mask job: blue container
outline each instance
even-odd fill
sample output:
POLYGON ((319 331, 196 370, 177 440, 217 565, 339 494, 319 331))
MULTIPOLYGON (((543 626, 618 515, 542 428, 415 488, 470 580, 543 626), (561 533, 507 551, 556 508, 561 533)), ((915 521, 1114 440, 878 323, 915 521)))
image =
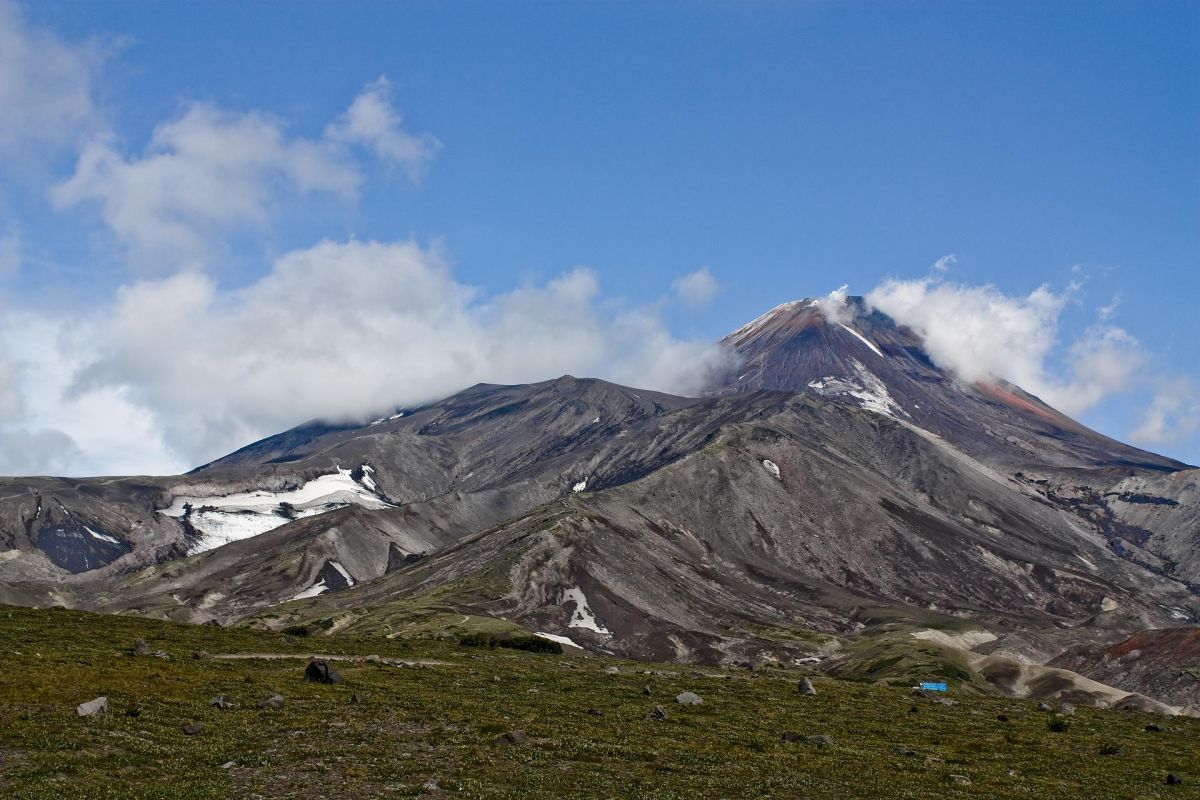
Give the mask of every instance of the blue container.
POLYGON ((919 688, 923 690, 931 691, 948 692, 948 686, 946 682, 920 682, 919 688))

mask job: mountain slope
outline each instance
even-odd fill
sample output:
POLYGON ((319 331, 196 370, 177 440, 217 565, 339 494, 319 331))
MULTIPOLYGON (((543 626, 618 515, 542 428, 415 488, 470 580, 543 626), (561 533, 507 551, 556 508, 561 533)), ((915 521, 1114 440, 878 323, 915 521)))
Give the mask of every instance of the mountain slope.
MULTIPOLYGON (((1028 664, 1160 626, 1200 623, 1200 498, 1195 469, 1105 438, 1004 382, 967 385, 930 362, 912 333, 855 300, 832 317, 814 300, 783 305, 724 339, 741 362, 702 398, 682 398, 570 376, 527 386, 475 386, 447 399, 360 425, 309 424, 261 441, 180 477, 0 481, 0 600, 202 620, 396 635, 477 628, 544 632, 595 650, 637 657, 716 662, 830 658, 834 651, 866 640, 901 649, 934 636, 942 652, 993 690, 1013 692, 1030 683, 1028 664)), ((1099 702, 1109 695, 1078 689, 1099 702)))

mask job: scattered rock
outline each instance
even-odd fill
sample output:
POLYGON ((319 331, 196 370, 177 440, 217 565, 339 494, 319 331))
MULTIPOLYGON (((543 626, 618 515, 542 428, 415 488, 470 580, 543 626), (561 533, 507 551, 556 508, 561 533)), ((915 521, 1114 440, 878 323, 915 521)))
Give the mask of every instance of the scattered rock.
POLYGON ((1166 785, 1181 785, 1184 783, 1183 778, 1173 773, 1168 773, 1165 781, 1166 785))
POLYGON ((136 718, 140 716, 142 712, 142 710, 140 706, 136 704, 133 704, 126 708, 125 715, 132 718, 136 718))
POLYGON ((1041 712, 1047 712, 1051 711, 1051 707, 1047 704, 1042 702, 1037 705, 1037 710, 1041 712))
POLYGON ((263 710, 278 710, 282 708, 284 704, 284 698, 278 694, 274 694, 261 700, 256 704, 258 709, 263 710))
POLYGON ((937 696, 932 698, 932 702, 946 706, 955 706, 959 704, 959 702, 955 700, 949 698, 937 696))
POLYGON ((660 721, 668 719, 668 713, 660 706, 654 706, 656 707, 645 715, 645 719, 660 721))
POLYGON ((810 696, 818 694, 812 682, 808 677, 804 677, 798 685, 797 691, 801 694, 810 696))
POLYGON ((89 701, 81 704, 77 706, 76 711, 77 716, 82 717, 89 717, 107 711, 107 697, 101 696, 89 701))
POLYGON ((167 652, 162 650, 159 650, 154 652, 153 656, 158 659, 169 660, 170 656, 167 652))
POLYGON ((897 745, 892 747, 892 752, 895 754, 908 757, 914 757, 919 754, 915 751, 905 746, 897 745))
POLYGON ((193 652, 192 657, 195 660, 210 660, 211 656, 208 652, 203 650, 193 652))
POLYGON ((702 698, 694 692, 686 691, 677 695, 675 699, 678 704, 695 705, 702 704, 703 702, 702 698))
POLYGON ((834 746, 835 743, 831 736, 823 735, 811 735, 806 737, 805 741, 809 744, 819 748, 826 748, 834 746))
POLYGON ((440 791, 440 787, 438 783, 435 779, 431 779, 422 784, 422 790, 428 792, 436 792, 440 791))
POLYGON ((955 783, 961 785, 971 785, 971 780, 966 776, 958 774, 950 774, 949 779, 955 783))
POLYGON ((496 738, 496 742, 516 745, 523 744, 527 741, 527 736, 523 730, 514 730, 505 733, 496 738))
POLYGON ((793 742, 798 741, 803 738, 801 733, 791 731, 784 731, 781 736, 781 740, 785 742, 793 742))
POLYGON ((328 664, 325 660, 319 659, 312 659, 306 667, 304 675, 306 681, 327 684, 336 684, 341 682, 342 676, 328 664))
POLYGON ((1073 716, 1076 710, 1074 705, 1068 702, 1064 702, 1059 704, 1059 711, 1058 713, 1064 716, 1073 716))
POLYGON ((226 695, 218 695, 209 702, 209 706, 222 710, 226 710, 233 707, 233 703, 230 697, 226 695))
POLYGON ((1154 723, 1148 723, 1144 728, 1145 732, 1157 733, 1161 732, 1162 728, 1158 724, 1154 723))
POLYGON ((652 689, 650 685, 645 685, 641 693, 646 696, 650 696, 652 693, 652 689))
POLYGON ((235 761, 230 760, 219 766, 220 768, 225 770, 230 769, 235 766, 235 761))
POLYGON ((926 764, 938 764, 945 763, 944 759, 938 757, 932 756, 928 756, 924 759, 926 764))
POLYGON ((203 731, 203 725, 200 723, 190 723, 184 725, 182 729, 184 735, 189 736, 197 735, 203 731))
POLYGON ((136 656, 147 656, 151 655, 151 650, 144 639, 138 638, 134 643, 130 651, 131 655, 136 656))
POLYGON ((620 670, 615 666, 610 666, 603 669, 604 674, 619 674, 620 670))
POLYGON ((352 694, 349 702, 352 704, 358 704, 363 702, 361 697, 357 694, 352 694))
POLYGON ((491 680, 495 683, 497 683, 501 682, 501 678, 497 675, 493 675, 491 680))

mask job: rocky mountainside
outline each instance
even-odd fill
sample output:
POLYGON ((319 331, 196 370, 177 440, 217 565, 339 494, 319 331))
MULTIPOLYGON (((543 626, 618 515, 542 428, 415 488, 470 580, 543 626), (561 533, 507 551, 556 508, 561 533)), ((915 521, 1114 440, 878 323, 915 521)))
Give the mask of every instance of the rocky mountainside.
MULTIPOLYGON (((390 635, 530 630, 590 650, 633 657, 705 662, 803 661, 871 675, 918 654, 952 665, 981 686, 1005 693, 1074 691, 1081 699, 1112 704, 1122 693, 1041 663, 1151 629, 1200 623, 1200 471, 1100 436, 1005 382, 966 384, 931 363, 915 335, 853 297, 841 310, 811 300, 784 304, 725 338, 739 363, 701 398, 680 398, 571 376, 528 386, 477 386, 429 406, 404 409, 362 425, 309 424, 264 440, 183 476, 167 478, 11 479, 0 482, 0 601, 296 629, 390 635)), ((1150 685, 1135 671, 1114 677, 1117 688, 1133 692, 1150 685)), ((1200 705, 1200 696, 1172 685, 1169 699, 1175 706, 1200 705)))

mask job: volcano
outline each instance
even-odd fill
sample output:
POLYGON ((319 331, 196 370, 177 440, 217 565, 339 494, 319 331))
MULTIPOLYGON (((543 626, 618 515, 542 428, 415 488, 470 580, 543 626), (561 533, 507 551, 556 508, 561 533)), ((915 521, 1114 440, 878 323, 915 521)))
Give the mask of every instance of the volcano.
MULTIPOLYGON (((834 673, 887 677, 917 653, 951 663, 983 690, 1153 705, 1131 670, 1117 687, 1084 678, 1079 660, 1140 632, 1200 623, 1200 470, 1106 438, 1002 379, 968 383, 932 363, 917 335, 855 297, 838 306, 810 298, 780 305, 722 339, 732 365, 701 397, 684 398, 572 376, 523 386, 477 385, 448 398, 357 425, 311 423, 266 439, 180 477, 5 479, 0 499, 0 601, 294 630, 382 635, 463 635, 472 630, 537 633, 592 652, 702 663, 808 662, 834 673), (1047 664, 1070 651, 1072 672, 1047 664)), ((1200 704, 1172 686, 1173 710, 1200 704)))

